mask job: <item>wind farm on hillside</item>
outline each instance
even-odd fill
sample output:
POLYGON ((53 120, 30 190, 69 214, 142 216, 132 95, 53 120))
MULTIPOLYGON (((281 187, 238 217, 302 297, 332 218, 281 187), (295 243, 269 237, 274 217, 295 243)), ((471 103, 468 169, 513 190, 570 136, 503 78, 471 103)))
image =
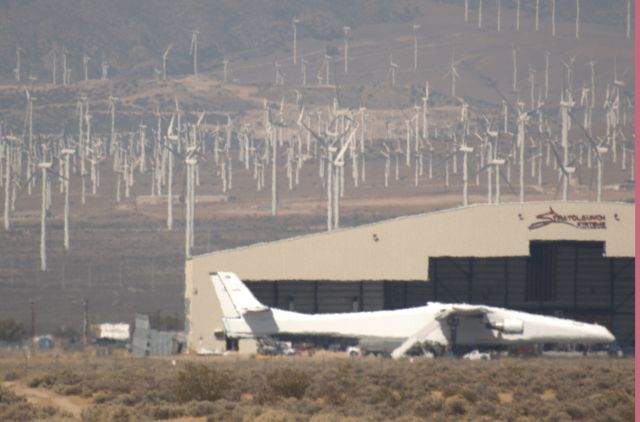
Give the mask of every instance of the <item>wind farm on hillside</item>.
MULTIPOLYGON (((503 1, 378 2, 363 19, 309 10, 279 15, 268 46, 238 48, 186 16, 177 32, 173 24, 151 46, 133 42, 131 52, 109 51, 109 44, 91 39, 81 45, 61 34, 44 44, 23 36, 9 47, 4 40, 0 101, 1 138, 0 153, 3 225, 0 240, 1 313, 28 319, 30 298, 39 310, 38 329, 63 323, 78 324, 78 316, 67 312, 89 298, 94 318, 129 317, 137 310, 181 313, 180 297, 183 260, 199 253, 312 232, 338 229, 401 215, 473 204, 554 200, 632 201, 635 170, 634 85, 631 3, 620 1, 605 5, 599 2, 503 1), (141 49, 141 63, 136 60, 134 48, 141 49), (64 291, 63 297, 51 297, 53 291, 64 291)), ((7 13, 20 13, 21 6, 7 6, 7 13)), ((148 35, 131 31, 126 35, 137 39, 148 35)))

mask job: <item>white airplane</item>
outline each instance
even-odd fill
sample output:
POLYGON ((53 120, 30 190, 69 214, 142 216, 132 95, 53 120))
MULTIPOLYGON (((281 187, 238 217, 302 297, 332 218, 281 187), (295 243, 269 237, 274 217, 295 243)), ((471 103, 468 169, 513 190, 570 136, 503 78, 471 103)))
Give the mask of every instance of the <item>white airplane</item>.
POLYGON ((605 326, 481 305, 429 303, 424 306, 398 310, 327 314, 304 314, 296 312, 270 308, 259 302, 242 281, 234 273, 218 272, 210 276, 222 310, 225 333, 229 338, 256 338, 281 334, 353 338, 361 342, 372 342, 385 345, 386 351, 394 358, 400 358, 415 347, 448 347, 453 344, 465 346, 493 346, 535 343, 606 344, 613 342, 615 338, 605 326))

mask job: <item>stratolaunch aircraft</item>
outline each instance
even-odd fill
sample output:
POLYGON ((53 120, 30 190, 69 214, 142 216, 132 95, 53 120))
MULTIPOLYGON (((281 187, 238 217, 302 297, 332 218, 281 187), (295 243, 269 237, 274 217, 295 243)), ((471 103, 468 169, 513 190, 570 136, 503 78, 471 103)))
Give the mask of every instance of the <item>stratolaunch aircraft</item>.
POLYGON ((616 340, 605 326, 481 305, 429 303, 424 306, 398 310, 328 314, 304 314, 296 312, 270 308, 259 302, 237 275, 227 272, 218 272, 210 275, 214 287, 221 306, 226 337, 232 338, 255 338, 278 335, 294 335, 354 338, 361 342, 376 342, 386 344, 388 353, 394 358, 399 358, 415 347, 449 347, 453 345, 470 346, 493 346, 535 343, 606 344, 616 340))

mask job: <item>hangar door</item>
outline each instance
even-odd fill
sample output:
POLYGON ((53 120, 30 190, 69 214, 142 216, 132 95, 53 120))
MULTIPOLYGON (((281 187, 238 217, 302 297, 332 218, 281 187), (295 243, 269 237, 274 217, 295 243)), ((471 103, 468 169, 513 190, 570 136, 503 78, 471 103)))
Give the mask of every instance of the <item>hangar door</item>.
POLYGON ((555 315, 590 322, 597 322, 610 328, 620 342, 627 344, 634 340, 634 258, 608 258, 604 256, 604 242, 554 241, 531 241, 529 256, 480 258, 476 257, 437 257, 429 259, 430 300, 444 302, 463 302, 504 307, 538 313, 555 315))

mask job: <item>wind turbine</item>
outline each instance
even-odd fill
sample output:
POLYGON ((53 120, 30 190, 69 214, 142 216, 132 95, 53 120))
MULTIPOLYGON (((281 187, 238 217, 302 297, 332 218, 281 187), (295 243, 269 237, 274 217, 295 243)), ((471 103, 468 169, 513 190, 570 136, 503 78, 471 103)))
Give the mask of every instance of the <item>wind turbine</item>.
POLYGON ((50 53, 52 60, 52 84, 55 88, 57 81, 57 77, 56 73, 57 67, 57 53, 55 49, 56 48, 52 48, 50 52, 50 53))
POLYGON ((552 37, 555 37, 556 35, 556 0, 551 0, 552 4, 551 20, 552 26, 551 28, 552 32, 552 37))
POLYGON ((546 52, 545 50, 545 85, 544 89, 545 93, 545 99, 548 98, 549 94, 549 61, 551 53, 547 50, 546 52))
POLYGON ((602 182, 603 176, 602 172, 603 158, 602 158, 610 149, 602 145, 596 146, 596 153, 597 175, 597 194, 596 201, 601 203, 602 195, 602 182))
POLYGON ((296 18, 294 18, 293 20, 292 18, 293 34, 293 65, 297 64, 297 26, 300 22, 300 20, 296 18))
POLYGON ((451 89, 451 96, 455 98, 456 96, 456 81, 459 77, 459 75, 456 69, 456 64, 460 62, 460 61, 456 62, 455 59, 455 48, 452 53, 451 63, 449 69, 445 75, 444 74, 443 79, 447 78, 450 74, 452 82, 451 89))
POLYGON ((626 26, 626 38, 630 40, 631 34, 631 0, 627 0, 627 7, 626 26))
POLYGON ((539 30, 539 12, 540 0, 534 0, 536 1, 535 8, 535 31, 538 32, 539 30))
POLYGON ((16 66, 14 69, 14 78, 16 82, 20 82, 21 80, 21 54, 22 48, 18 45, 16 48, 16 66))
POLYGON ((596 61, 592 59, 586 64, 590 66, 590 72, 591 70, 590 76, 591 88, 590 92, 591 98, 591 108, 595 107, 595 91, 596 87, 595 80, 595 66, 597 62, 596 61))
POLYGON ((351 27, 347 26, 343 26, 344 36, 344 70, 345 74, 349 74, 349 59, 348 55, 349 49, 349 32, 351 31, 351 27))
POLYGON ((90 60, 90 57, 85 53, 82 58, 84 77, 84 81, 88 81, 89 80, 88 73, 88 64, 90 60))
POLYGON ((520 18, 521 4, 521 0, 516 0, 517 5, 516 6, 516 31, 519 32, 520 30, 520 18))
POLYGON ((41 198, 41 220, 40 253, 41 263, 40 267, 41 271, 47 271, 46 240, 46 222, 47 200, 47 175, 48 171, 52 166, 52 162, 45 161, 46 152, 44 150, 42 160, 38 165, 42 172, 41 181, 42 185, 41 198))
POLYGON ((570 109, 575 105, 571 97, 570 93, 568 93, 568 100, 562 99, 560 104, 562 119, 562 134, 563 160, 562 164, 563 178, 563 201, 567 201, 568 193, 569 179, 570 175, 575 171, 575 168, 569 168, 569 152, 568 137, 569 119, 570 109))
POLYGON ((391 53, 390 58, 390 65, 389 70, 391 86, 393 88, 395 88, 396 82, 396 73, 398 66, 393 60, 393 56, 391 53))
POLYGON ((473 152, 474 150, 473 148, 466 145, 467 144, 463 144, 459 147, 459 151, 463 153, 463 206, 468 206, 468 154, 473 152))
POLYGON ((519 48, 515 47, 515 45, 512 45, 512 49, 513 69, 513 93, 517 92, 517 55, 519 48))
POLYGON ((229 60, 225 58, 223 61, 223 83, 225 83, 225 85, 228 81, 228 74, 229 60))
POLYGON ((162 80, 166 80, 167 76, 167 71, 166 64, 168 55, 173 45, 169 44, 165 50, 162 56, 162 80))
POLYGON ((478 29, 482 29, 482 10, 483 0, 477 0, 479 1, 478 6, 478 29))
POLYGON ((580 39, 580 0, 576 0, 576 39, 580 39))
POLYGON ((3 209, 4 229, 9 231, 10 227, 10 218, 12 209, 12 205, 15 197, 15 183, 13 179, 14 170, 13 168, 15 159, 21 157, 20 147, 18 138, 11 136, 6 136, 2 139, 5 148, 4 157, 4 205, 3 209), (11 143, 15 143, 16 147, 12 148, 11 143))
POLYGON ((102 59, 101 68, 101 80, 107 80, 109 77, 109 70, 110 66, 108 61, 103 57, 102 59))
POLYGON ((301 67, 302 83, 303 87, 306 87, 307 83, 307 65, 308 63, 305 57, 303 55, 301 58, 301 67))
POLYGON ((63 72, 62 85, 66 87, 69 83, 69 76, 67 66, 67 60, 68 50, 63 45, 62 52, 62 58, 63 72))
POLYGON ((329 55, 325 53, 324 57, 325 73, 325 84, 328 85, 330 84, 330 73, 332 57, 329 55))
POLYGON ((525 151, 526 147, 525 142, 525 126, 529 119, 529 114, 524 111, 524 104, 519 102, 518 107, 517 144, 519 156, 519 195, 520 203, 524 203, 525 187, 524 177, 525 171, 525 151))
MULTIPOLYGON (((175 151, 172 146, 166 145, 167 148, 169 148, 168 161, 167 165, 168 167, 167 190, 167 229, 172 231, 173 219, 173 196, 172 192, 173 184, 173 171, 174 163, 173 158, 175 151)), ((175 142, 179 145, 179 135, 174 134, 173 125, 174 125, 175 115, 172 115, 170 123, 168 127, 166 139, 168 144, 175 142)))
POLYGON ((497 0, 497 32, 501 32, 501 0, 497 0))
POLYGON ((68 148, 64 148, 61 152, 64 158, 64 179, 63 183, 64 187, 64 239, 63 243, 64 245, 64 249, 68 251, 70 249, 69 230, 69 196, 70 168, 70 156, 76 152, 72 149, 68 148))
POLYGON ((413 25, 414 43, 414 70, 418 70, 418 45, 417 30, 420 29, 421 25, 419 24, 415 24, 413 25))
POLYGON ((197 60, 198 48, 198 40, 199 30, 193 30, 192 32, 192 36, 190 49, 190 53, 193 57, 193 74, 196 75, 198 74, 198 64, 197 60))

